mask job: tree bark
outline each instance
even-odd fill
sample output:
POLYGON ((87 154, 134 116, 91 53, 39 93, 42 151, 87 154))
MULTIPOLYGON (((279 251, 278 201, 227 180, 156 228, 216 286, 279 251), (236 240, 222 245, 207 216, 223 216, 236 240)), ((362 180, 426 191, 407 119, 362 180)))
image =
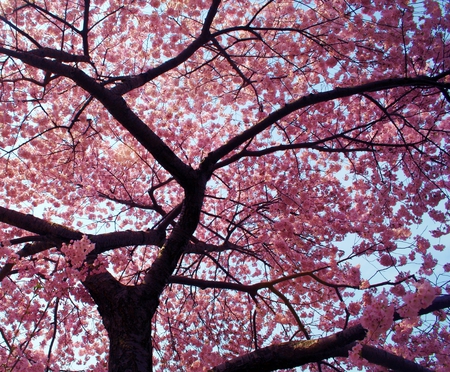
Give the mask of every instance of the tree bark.
POLYGON ((344 356, 348 353, 347 346, 355 341, 364 339, 366 332, 364 328, 360 325, 356 325, 333 335, 319 339, 313 340, 288 342, 259 349, 251 353, 233 359, 211 369, 210 372, 246 372, 254 371, 267 372, 279 369, 293 368, 299 366, 314 362, 318 362, 331 357, 344 356))
MULTIPOLYGON (((209 372, 267 372, 279 369, 293 368, 310 363, 316 363, 332 357, 348 357, 348 353, 355 345, 358 340, 363 340, 367 332, 360 323, 333 335, 319 339, 303 341, 293 341, 269 346, 227 361, 209 370, 209 372)), ((367 345, 362 346, 361 357, 374 364, 382 366, 394 371, 419 372, 431 372, 431 370, 418 364, 390 352, 367 345)), ((450 295, 443 295, 435 298, 432 304, 426 308, 419 311, 417 315, 422 315, 450 307, 450 295)), ((401 320, 400 316, 396 313, 393 320, 401 320)))
POLYGON ((370 346, 364 344, 360 355, 368 361, 374 364, 379 365, 394 371, 417 372, 433 372, 429 369, 421 366, 415 363, 400 356, 395 355, 387 351, 370 346))
POLYGON ((96 303, 104 325, 108 333, 110 341, 108 367, 108 372, 148 372, 152 370, 151 320, 152 312, 148 310, 151 306, 142 294, 140 286, 126 286, 120 283, 107 272, 88 276, 84 283, 96 303))

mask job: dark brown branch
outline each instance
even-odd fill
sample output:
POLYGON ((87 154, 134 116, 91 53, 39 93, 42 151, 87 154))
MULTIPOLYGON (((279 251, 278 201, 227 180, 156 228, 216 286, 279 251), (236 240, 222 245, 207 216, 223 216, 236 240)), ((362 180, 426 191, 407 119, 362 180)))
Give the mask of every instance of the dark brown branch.
MULTIPOLYGON (((330 139, 325 139, 320 141, 300 143, 298 144, 293 144, 279 145, 264 149, 260 150, 250 150, 244 149, 238 153, 217 164, 215 168, 216 169, 224 167, 237 161, 244 157, 261 157, 265 155, 270 154, 281 151, 305 149, 309 149, 316 150, 321 152, 338 153, 367 152, 373 152, 376 150, 371 147, 370 148, 368 142, 366 147, 362 147, 348 148, 349 147, 334 148, 326 146, 321 146, 317 143, 325 143, 330 139)), ((373 144, 373 146, 381 146, 378 144, 373 144)), ((337 135, 336 138, 340 138, 337 135)), ((401 145, 403 147, 407 145, 401 145)))
POLYGON ((74 55, 64 51, 50 48, 40 48, 29 51, 29 53, 42 57, 47 58, 51 58, 63 62, 89 62, 89 58, 84 55, 74 55))
MULTIPOLYGON (((55 246, 56 245, 54 242, 46 241, 38 241, 40 242, 35 242, 31 244, 27 244, 20 250, 16 253, 20 258, 30 256, 42 252, 55 246)), ((0 283, 7 275, 11 274, 12 270, 16 263, 10 262, 6 262, 0 270, 0 283)))
POLYGON ((441 83, 432 77, 419 76, 414 78, 397 78, 382 80, 371 82, 357 86, 343 88, 339 87, 329 91, 304 96, 294 101, 275 111, 249 129, 234 137, 214 151, 210 152, 201 165, 202 170, 211 170, 215 168, 215 164, 221 159, 240 146, 247 142, 279 120, 300 109, 320 103, 363 93, 387 90, 399 87, 412 86, 412 87, 433 88, 439 89, 444 86, 449 89, 450 83, 441 83))
POLYGON ((122 79, 122 83, 115 86, 112 90, 112 92, 121 96, 132 90, 137 88, 143 85, 168 71, 173 69, 189 59, 193 54, 207 42, 211 39, 211 35, 209 30, 220 5, 221 0, 213 0, 212 4, 205 19, 200 36, 197 38, 189 45, 177 56, 163 63, 157 67, 151 69, 146 72, 139 75, 129 77, 122 79))
MULTIPOLYGON (((52 332, 53 332, 47 354, 47 363, 50 364, 50 363, 52 352, 53 347, 56 339, 58 328, 58 312, 59 302, 60 300, 57 296, 55 300, 55 305, 53 311, 53 328, 52 332)), ((48 371, 50 370, 46 370, 46 372, 48 371)))
POLYGON ((3 16, 0 16, 0 20, 2 21, 20 34, 26 38, 32 43, 38 47, 42 47, 41 46, 34 38, 33 39, 30 35, 23 31, 18 27, 8 20, 3 16))
POLYGON ((196 178, 196 174, 191 167, 182 162, 170 148, 165 144, 163 140, 152 131, 128 106, 125 100, 120 96, 111 92, 81 70, 72 66, 67 65, 55 60, 37 56, 29 52, 23 52, 0 47, 0 53, 16 58, 29 65, 62 76, 69 78, 103 104, 108 111, 132 136, 137 139, 140 143, 183 187, 188 187, 192 180, 196 178))
POLYGON ((205 243, 197 241, 195 243, 189 242, 185 249, 185 253, 198 254, 203 254, 209 252, 222 252, 230 250, 243 251, 243 247, 233 243, 227 242, 221 245, 217 245, 205 243))
MULTIPOLYGON (((59 224, 49 222, 31 215, 0 207, 0 221, 23 230, 40 235, 36 237, 29 237, 16 239, 11 243, 19 244, 25 241, 34 240, 34 242, 26 245, 16 253, 20 258, 27 257, 44 251, 54 247, 61 247, 61 244, 82 239, 83 233, 66 227, 59 224)), ((109 250, 127 246, 142 245, 149 245, 162 246, 165 239, 164 232, 160 230, 151 230, 147 231, 124 231, 101 234, 97 235, 85 234, 91 242, 95 244, 95 248, 91 255, 93 257, 109 250)), ((11 271, 15 264, 9 262, 8 261, 0 271, 0 281, 4 279, 11 271)))
POLYGON ((83 42, 83 52, 85 56, 89 59, 89 48, 88 37, 89 25, 90 5, 90 0, 85 0, 84 5, 83 27, 81 31, 82 38, 83 42))
MULTIPOLYGON (((348 357, 348 352, 356 345, 356 341, 365 339, 366 330, 358 324, 333 335, 315 340, 299 341, 293 341, 266 347, 233 359, 211 369, 210 372, 267 371, 288 368, 292 368, 334 357, 348 357)), ((369 362, 398 371, 419 372, 431 372, 430 370, 402 357, 364 344, 360 355, 369 362)), ((450 295, 436 297, 431 306, 419 311, 419 316, 438 310, 450 307, 450 295)))
POLYGON ((26 214, 9 209, 0 206, 0 222, 2 222, 33 233, 45 236, 49 236, 60 239, 64 241, 76 240, 80 240, 83 234, 75 230, 73 230, 58 224, 45 221, 30 214, 26 214))
MULTIPOLYGON (((91 242, 96 244, 95 254, 99 254, 109 250, 121 247, 137 245, 162 245, 161 235, 163 234, 158 230, 140 231, 121 231, 95 235, 91 234, 87 234, 71 229, 59 224, 49 222, 34 216, 5 208, 0 206, 0 222, 2 222, 29 232, 32 232, 40 235, 40 237, 33 237, 35 246, 26 245, 22 250, 18 252, 20 257, 29 256, 43 251, 45 246, 49 244, 54 247, 56 242, 66 242, 80 240, 85 234, 91 242), (39 248, 38 243, 43 245, 39 248)), ((18 240, 15 244, 21 243, 18 240)))
MULTIPOLYGON (((10 243, 15 244, 20 244, 26 242, 31 242, 15 253, 21 258, 31 256, 49 249, 55 247, 59 248, 62 243, 68 243, 73 240, 79 240, 83 237, 83 233, 58 224, 49 222, 31 215, 0 207, 0 221, 19 228, 26 231, 38 234, 38 236, 26 237, 15 239, 10 243)), ((161 227, 153 230, 143 231, 121 231, 95 235, 91 234, 85 234, 91 242, 95 244, 95 248, 91 255, 92 257, 110 250, 122 247, 141 245, 151 245, 161 247, 165 241, 165 232, 164 230, 167 226, 163 224, 164 229, 161 227)), ((220 246, 199 242, 189 242, 185 248, 183 253, 201 254, 207 252, 220 252, 233 249, 242 251, 242 247, 232 243, 227 242, 220 246)), ((11 271, 14 266, 12 263, 7 263, 0 271, 0 281, 4 279, 11 271)), ((176 208, 176 212, 179 213, 181 205, 176 208)))
POLYGON ((311 340, 308 332, 294 308, 289 300, 283 293, 278 290, 273 286, 269 286, 269 290, 281 299, 285 305, 289 310, 296 321, 297 325, 298 325, 300 330, 303 334, 307 340, 311 340))
POLYGON ((180 216, 175 226, 166 240, 158 255, 152 264, 150 268, 146 271, 143 284, 143 291, 145 298, 152 299, 152 306, 147 309, 149 313, 154 314, 159 304, 158 300, 162 292, 166 286, 170 277, 175 270, 181 257, 185 253, 185 249, 198 225, 200 219, 201 209, 203 204, 207 178, 203 176, 194 179, 189 187, 185 189, 185 198, 182 204, 180 216))
POLYGON ((310 363, 316 362, 336 356, 345 356, 347 346, 356 341, 364 339, 366 332, 361 325, 356 325, 345 330, 324 338, 314 340, 300 341, 293 341, 262 348, 224 363, 211 369, 210 372, 231 372, 258 371, 262 372, 271 371, 278 369, 283 369, 292 368, 310 363))
POLYGON ((210 288, 225 289, 234 290, 247 293, 253 296, 256 296, 258 288, 254 287, 254 286, 237 283, 224 282, 203 280, 201 279, 197 279, 180 276, 172 276, 168 279, 168 283, 185 285, 198 287, 202 289, 210 288))
POLYGON ((80 32, 74 25, 68 22, 64 19, 53 13, 49 11, 44 7, 42 7, 38 5, 33 1, 31 2, 27 0, 22 0, 23 2, 29 6, 53 19, 58 22, 59 22, 68 28, 79 34, 80 32))
MULTIPOLYGON (((418 364, 404 358, 396 355, 384 350, 373 347, 374 346, 363 345, 361 352, 361 357, 365 359, 371 363, 387 368, 394 371, 421 372, 433 372, 429 368, 423 367, 418 364)), ((349 350, 351 349, 349 346, 349 350)))
MULTIPOLYGON (((435 298, 432 304, 426 308, 425 309, 421 309, 418 313, 418 315, 423 315, 431 313, 435 311, 441 310, 445 308, 450 308, 450 295, 442 295, 436 298, 435 298)), ((394 315, 394 320, 399 320, 404 319, 397 313, 399 312, 395 312, 394 315)))
MULTIPOLYGON (((95 249, 90 253, 90 257, 94 258, 99 254, 103 253, 110 250, 128 246, 145 245, 162 246, 164 241, 164 234, 158 230, 151 230, 147 231, 124 231, 108 233, 96 235, 87 234, 88 239, 95 244, 95 249)), ((80 240, 83 234, 79 233, 80 238, 74 239, 57 239, 50 236, 46 237, 38 237, 43 241, 36 241, 30 244, 27 244, 22 248, 15 253, 21 258, 28 257, 45 251, 52 248, 60 248, 63 243, 68 243, 72 240, 80 240)), ((0 269, 0 282, 11 273, 15 263, 8 262, 0 269)))
POLYGON ((213 43, 217 48, 219 52, 226 60, 230 65, 235 72, 240 76, 244 83, 244 86, 249 85, 252 83, 250 79, 246 77, 244 73, 240 70, 236 63, 232 59, 227 52, 220 44, 217 40, 217 39, 213 38, 212 41, 213 43))
POLYGON ((102 192, 98 192, 98 195, 101 197, 114 202, 117 203, 129 206, 133 208, 137 208, 147 210, 153 210, 158 211, 156 206, 135 202, 132 200, 122 199, 110 196, 102 192))

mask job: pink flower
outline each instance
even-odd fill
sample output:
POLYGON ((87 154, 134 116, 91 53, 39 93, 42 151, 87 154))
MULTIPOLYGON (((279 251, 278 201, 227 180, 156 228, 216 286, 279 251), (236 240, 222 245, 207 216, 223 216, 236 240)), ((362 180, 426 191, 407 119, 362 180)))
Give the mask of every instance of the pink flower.
POLYGON ((370 337, 377 337, 385 332, 389 329, 393 322, 394 311, 395 311, 394 307, 388 301, 387 294, 384 290, 381 294, 373 298, 371 304, 367 304, 364 310, 363 315, 361 319, 361 325, 371 333, 370 337))
POLYGON ((396 264, 396 259, 390 255, 388 254, 383 254, 380 258, 379 260, 380 264, 387 267, 392 266, 396 264))
POLYGON ((360 370, 363 368, 364 364, 364 360, 361 355, 363 346, 358 341, 355 346, 349 352, 349 361, 356 367, 360 370))

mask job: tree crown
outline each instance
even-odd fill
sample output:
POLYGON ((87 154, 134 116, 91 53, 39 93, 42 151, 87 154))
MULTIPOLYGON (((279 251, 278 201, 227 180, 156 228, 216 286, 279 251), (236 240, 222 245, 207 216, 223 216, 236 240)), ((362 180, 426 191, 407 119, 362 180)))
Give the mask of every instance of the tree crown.
MULTIPOLYGON (((7 321, 0 327, 0 365, 7 370, 57 370, 77 362, 99 371, 108 367, 112 372, 120 345, 140 339, 156 370, 229 370, 245 362, 254 370, 288 368, 310 363, 310 369, 333 370, 377 362, 377 348, 385 348, 394 363, 413 363, 407 368, 429 368, 443 371, 449 368, 447 306, 449 262, 440 261, 449 229, 449 108, 450 102, 449 3, 438 1, 201 1, 86 0, 50 2, 43 0, 5 0, 0 6, 0 183, 1 297, 0 312, 7 321), (271 368, 263 355, 283 355, 271 368), (420 321, 417 314, 436 312, 420 321)), ((146 370, 135 352, 135 371, 146 370)))

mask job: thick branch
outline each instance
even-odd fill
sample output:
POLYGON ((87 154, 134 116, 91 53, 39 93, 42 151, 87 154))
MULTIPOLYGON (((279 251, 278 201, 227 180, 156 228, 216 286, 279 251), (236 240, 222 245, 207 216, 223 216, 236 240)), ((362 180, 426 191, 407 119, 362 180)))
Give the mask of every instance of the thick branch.
POLYGON ((26 214, 6 208, 0 206, 0 222, 37 234, 44 236, 50 236, 61 239, 64 241, 79 240, 82 238, 83 234, 77 231, 68 228, 58 224, 45 221, 30 214, 26 214))
MULTIPOLYGON (((287 368, 293 368, 310 363, 317 362, 333 357, 348 357, 348 352, 355 346, 355 342, 364 339, 366 331, 360 324, 358 324, 335 334, 321 339, 302 341, 292 341, 259 349, 253 352, 233 359, 211 369, 210 372, 265 371, 270 371, 287 368)), ((430 370, 404 358, 370 346, 363 345, 361 356, 369 362, 389 368, 398 371, 421 372, 430 372, 430 370)), ((444 295, 436 298, 430 306, 419 311, 419 315, 423 315, 438 310, 450 307, 450 295, 444 295)))
MULTIPOLYGON (((21 258, 42 252, 55 246, 55 243, 50 241, 40 241, 29 244, 25 244, 24 248, 15 253, 21 258)), ((0 270, 0 282, 7 276, 10 274, 15 264, 14 262, 6 262, 0 270)))
MULTIPOLYGON (((316 363, 332 357, 348 357, 350 351, 356 344, 356 340, 362 340, 365 334, 360 325, 357 325, 337 334, 317 340, 313 340, 292 342, 266 347, 224 363, 211 369, 210 372, 266 372, 287 368, 292 368, 311 363, 316 363), (344 343, 352 337, 354 341, 344 343)), ((366 345, 362 345, 361 356, 369 362, 396 371, 421 372, 432 372, 431 370, 404 358, 381 349, 366 345)))
POLYGON ((164 242, 164 233, 157 230, 151 230, 147 231, 123 231, 94 235, 87 234, 90 241, 96 245, 95 249, 92 253, 96 255, 110 250, 126 246, 147 245, 162 246, 164 242))
MULTIPOLYGON (((162 246, 165 240, 164 231, 159 230, 139 231, 131 231, 115 232, 95 235, 91 234, 87 234, 71 229, 59 224, 49 222, 34 216, 5 208, 0 206, 0 222, 2 222, 32 233, 40 235, 29 240, 34 240, 34 242, 26 245, 15 253, 21 258, 33 255, 54 247, 60 247, 62 243, 68 243, 71 241, 80 240, 85 234, 91 242, 95 244, 95 249, 90 256, 95 256, 109 250, 127 246, 142 245, 149 245, 162 246)), ((4 267, 0 270, 0 282, 9 274, 14 266, 14 263, 6 263, 4 267)), ((18 242, 13 244, 20 244, 18 242)))
POLYGON ((197 38, 178 55, 175 57, 163 63, 157 67, 153 68, 142 74, 123 79, 123 82, 112 89, 112 92, 119 95, 123 95, 128 92, 139 87, 161 75, 168 71, 173 69, 189 59, 200 47, 210 40, 210 32, 209 30, 216 14, 221 0, 213 0, 212 4, 205 19, 200 36, 197 38))
MULTIPOLYGON (((0 207, 0 221, 23 230, 37 234, 44 237, 50 238, 42 242, 46 245, 53 242, 52 248, 55 244, 55 239, 68 243, 68 242, 82 239, 83 235, 87 236, 91 242, 96 244, 95 254, 99 254, 109 250, 121 247, 137 245, 151 245, 162 246, 164 239, 164 234, 158 230, 140 231, 122 231, 95 235, 91 234, 85 234, 56 223, 52 223, 31 215, 23 213, 2 207, 0 207)), ((24 248, 23 252, 17 253, 22 257, 37 253, 37 250, 27 250, 24 248)))
POLYGON ((391 353, 381 349, 366 345, 363 345, 361 352, 361 357, 374 364, 379 365, 394 371, 421 372, 432 372, 431 370, 404 358, 391 353))
POLYGON ((221 245, 217 245, 205 243, 200 241, 195 243, 189 242, 186 247, 184 253, 199 254, 210 252, 221 252, 230 250, 243 251, 243 247, 233 243, 227 242, 221 245))
MULTIPOLYGON (((2 207, 0 207, 0 222, 14 226, 26 231, 38 234, 38 236, 29 238, 25 241, 31 241, 32 243, 26 245, 15 253, 21 258, 27 257, 44 251, 54 247, 60 247, 62 243, 68 243, 72 240, 80 240, 84 234, 91 242, 95 244, 95 249, 91 254, 92 257, 110 250, 122 247, 141 245, 150 245, 162 247, 165 241, 165 235, 164 228, 159 228, 154 230, 142 231, 121 231, 95 235, 91 234, 87 234, 71 229, 59 224, 49 222, 34 216, 2 207)), ((234 249, 239 251, 242 247, 229 242, 223 244, 219 246, 200 242, 193 243, 189 241, 184 248, 183 253, 188 253, 199 254, 207 252, 220 252, 234 249)), ((9 274, 14 266, 14 263, 7 263, 0 271, 0 281, 9 274)), ((13 243, 16 244, 23 243, 24 241, 13 243)))
POLYGON ((278 369, 292 368, 314 362, 318 362, 331 357, 340 356, 344 356, 346 352, 345 347, 355 341, 364 339, 366 332, 361 325, 357 325, 330 336, 315 340, 299 341, 295 341, 274 345, 259 349, 251 353, 236 358, 211 369, 210 372, 216 372, 271 371, 278 369), (340 354, 336 355, 337 351, 340 354))
POLYGON ((153 306, 147 310, 152 314, 156 311, 158 304, 158 300, 170 277, 176 268, 180 257, 185 253, 185 249, 197 227, 203 202, 207 179, 206 177, 199 177, 194 180, 198 182, 192 184, 191 187, 186 189, 186 197, 183 203, 179 220, 164 244, 155 260, 146 273, 143 285, 145 297, 154 300, 153 306))
POLYGON ((212 168, 222 167, 221 163, 217 164, 219 160, 226 156, 232 151, 236 149, 278 121, 290 114, 303 108, 320 103, 363 93, 381 91, 401 87, 409 86, 426 88, 430 88, 434 87, 438 89, 444 87, 449 88, 450 84, 446 83, 440 83, 434 78, 423 76, 419 76, 414 78, 397 78, 382 80, 371 82, 357 86, 341 88, 339 87, 329 91, 304 96, 290 103, 268 115, 267 117, 240 134, 234 137, 217 149, 209 153, 202 163, 202 169, 209 170, 212 168))
MULTIPOLYGON (((418 315, 423 315, 427 314, 446 308, 450 308, 450 295, 443 295, 434 299, 431 305, 424 309, 421 309, 418 313, 418 315)), ((394 314, 394 320, 399 320, 403 319, 396 311, 394 314)))
POLYGON ((74 55, 64 51, 48 48, 41 48, 35 49, 29 52, 37 56, 50 58, 54 59, 58 61, 67 62, 89 62, 89 57, 82 55, 74 55))
POLYGON ((149 151, 156 160, 162 166, 184 187, 194 177, 194 173, 191 167, 183 163, 165 143, 162 139, 158 136, 129 108, 125 100, 120 96, 107 89, 79 69, 65 64, 58 61, 38 56, 30 52, 22 52, 0 47, 0 53, 16 58, 29 65, 70 79, 87 92, 97 99, 120 124, 134 136, 145 149, 149 151))

